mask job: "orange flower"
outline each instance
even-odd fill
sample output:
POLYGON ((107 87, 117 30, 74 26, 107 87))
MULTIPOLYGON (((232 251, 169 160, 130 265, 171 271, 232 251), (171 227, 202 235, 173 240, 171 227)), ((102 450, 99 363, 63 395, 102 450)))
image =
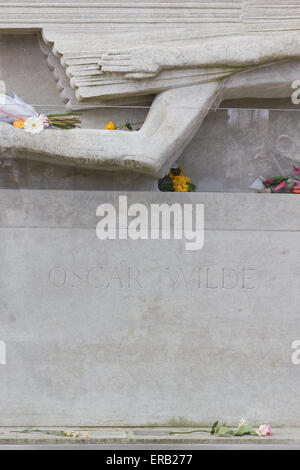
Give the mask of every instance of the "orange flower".
POLYGON ((116 128, 115 124, 111 121, 105 126, 106 131, 107 130, 115 130, 116 128))
POLYGON ((295 194, 300 194, 300 189, 294 189, 291 191, 295 194))
POLYGON ((16 128, 23 129, 24 129, 25 121, 25 119, 21 120, 18 120, 13 122, 13 124, 16 128))

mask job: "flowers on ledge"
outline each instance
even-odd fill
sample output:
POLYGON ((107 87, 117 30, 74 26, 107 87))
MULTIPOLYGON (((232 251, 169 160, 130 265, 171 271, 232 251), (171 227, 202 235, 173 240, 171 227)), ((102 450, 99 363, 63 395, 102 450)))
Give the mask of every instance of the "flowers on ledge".
POLYGON ((256 429, 247 423, 245 419, 242 419, 237 427, 227 426, 226 423, 220 425, 216 421, 212 426, 210 433, 219 437, 229 435, 240 437, 247 435, 257 436, 262 437, 266 437, 271 436, 271 425, 267 424, 260 425, 258 429, 256 429))
POLYGON ((205 433, 209 433, 217 437, 222 437, 229 436, 240 437, 250 435, 252 436, 267 437, 271 436, 271 426, 268 424, 261 424, 257 430, 252 426, 248 424, 244 418, 240 420, 240 421, 237 427, 235 426, 230 426, 225 423, 219 425, 219 421, 214 422, 210 429, 200 429, 189 431, 170 432, 170 434, 187 434, 201 432, 205 433))
POLYGON ((167 192, 190 192, 195 191, 196 187, 193 183, 190 183, 191 177, 185 177, 183 174, 183 169, 181 165, 177 166, 178 165, 173 165, 168 175, 162 178, 158 182, 158 186, 160 191, 167 192))
POLYGON ((0 93, 0 121, 8 123, 19 129, 23 129, 26 132, 32 135, 42 132, 45 128, 54 127, 61 129, 73 129, 80 126, 81 121, 79 118, 80 114, 71 112, 70 113, 50 114, 44 115, 40 114, 31 106, 26 103, 11 91, 10 93, 0 93))
POLYGON ((72 117, 66 117, 71 115, 68 113, 63 113, 65 114, 43 116, 43 115, 32 116, 27 118, 15 120, 13 123, 14 126, 20 129, 24 129, 28 133, 33 135, 39 133, 45 129, 52 126, 62 129, 72 129, 79 126, 76 124, 82 122, 76 118, 72 117))
POLYGON ((13 124, 16 128, 23 129, 28 133, 33 134, 37 134, 42 131, 45 127, 47 124, 47 128, 49 126, 49 122, 47 119, 48 123, 44 122, 44 118, 42 116, 38 115, 39 116, 32 116, 28 118, 23 119, 19 119, 13 122, 13 124))
POLYGON ((294 166, 293 168, 295 175, 281 176, 277 176, 263 181, 263 187, 258 191, 265 193, 287 193, 300 194, 300 169, 294 166))
POLYGON ((143 124, 143 122, 138 122, 132 123, 128 121, 118 126, 112 121, 110 121, 106 124, 105 129, 108 130, 114 130, 125 129, 131 131, 137 131, 141 128, 135 128, 135 126, 138 126, 143 124))

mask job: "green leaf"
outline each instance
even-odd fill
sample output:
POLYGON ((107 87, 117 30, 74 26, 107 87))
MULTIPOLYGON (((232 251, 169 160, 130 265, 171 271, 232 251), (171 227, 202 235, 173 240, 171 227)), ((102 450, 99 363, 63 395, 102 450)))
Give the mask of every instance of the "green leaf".
POLYGON ((242 436, 251 434, 253 431, 253 427, 249 425, 244 425, 237 429, 238 430, 233 431, 233 435, 236 436, 242 436))
POLYGON ((165 177, 159 180, 158 183, 158 188, 163 192, 174 192, 173 183, 172 179, 167 176, 165 176, 165 177))
POLYGON ((191 183, 188 183, 189 187, 189 191, 192 192, 194 192, 196 189, 197 188, 195 184, 191 183))
POLYGON ((210 432, 212 435, 215 434, 216 429, 218 425, 218 421, 214 422, 211 428, 211 431, 210 432))
POLYGON ((287 178, 283 177, 274 177, 271 181, 268 186, 271 185, 277 185, 284 181, 287 178))
POLYGON ((216 433, 216 436, 219 437, 223 436, 227 434, 232 433, 232 432, 229 427, 224 426, 220 426, 222 427, 219 427, 216 433))

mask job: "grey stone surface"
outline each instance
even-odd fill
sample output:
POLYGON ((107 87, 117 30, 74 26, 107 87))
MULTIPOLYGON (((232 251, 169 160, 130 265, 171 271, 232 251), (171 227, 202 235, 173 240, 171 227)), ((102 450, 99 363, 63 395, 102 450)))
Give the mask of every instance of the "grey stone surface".
POLYGON ((7 345, 7 365, 0 367, 0 425, 21 426, 113 426, 164 425, 175 426, 207 424, 217 419, 235 423, 243 416, 256 425, 266 421, 276 424, 298 425, 300 421, 297 390, 300 384, 299 370, 292 362, 292 342, 298 338, 299 279, 298 275, 299 235, 298 200, 294 196, 186 194, 183 199, 179 194, 129 193, 130 202, 180 201, 205 203, 207 216, 205 248, 198 252, 186 252, 183 241, 99 241, 95 234, 97 205, 105 201, 115 203, 117 194, 109 193, 2 190, 0 199, 1 295, 1 339, 7 345))

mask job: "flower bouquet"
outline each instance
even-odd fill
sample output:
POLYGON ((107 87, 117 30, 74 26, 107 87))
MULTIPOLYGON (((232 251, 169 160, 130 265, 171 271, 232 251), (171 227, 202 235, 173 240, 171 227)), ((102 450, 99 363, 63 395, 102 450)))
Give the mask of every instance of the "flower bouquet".
POLYGON ((264 181, 263 180, 263 184, 264 188, 258 192, 278 193, 281 192, 297 194, 300 194, 300 169, 294 166, 293 170, 294 170, 295 175, 290 175, 285 177, 283 176, 277 176, 264 181))
POLYGON ((12 124, 16 127, 22 129, 31 134, 36 134, 49 127, 54 127, 62 129, 72 129, 77 127, 82 121, 77 117, 81 114, 70 112, 71 113, 51 114, 44 115, 38 113, 34 108, 26 103, 13 92, 7 93, 0 93, 0 121, 12 124))
POLYGON ((171 169, 168 175, 162 178, 158 182, 158 186, 161 192, 190 192, 195 191, 196 187, 193 183, 190 183, 191 177, 185 177, 183 174, 183 168, 180 166, 174 165, 171 169))

